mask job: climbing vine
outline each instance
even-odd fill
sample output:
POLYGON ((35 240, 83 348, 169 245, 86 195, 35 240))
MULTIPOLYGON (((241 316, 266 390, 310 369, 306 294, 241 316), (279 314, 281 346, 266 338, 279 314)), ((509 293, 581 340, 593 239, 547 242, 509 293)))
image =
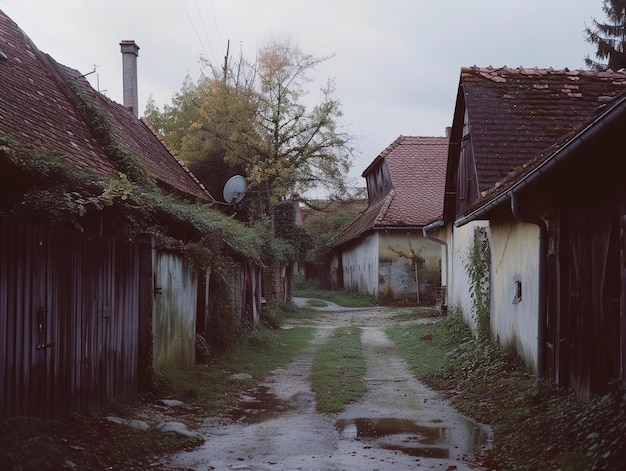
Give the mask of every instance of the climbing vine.
POLYGON ((474 319, 479 339, 490 339, 491 335, 490 320, 490 277, 491 255, 486 230, 483 228, 475 228, 473 243, 471 247, 465 264, 465 268, 470 280, 470 293, 472 301, 474 319))

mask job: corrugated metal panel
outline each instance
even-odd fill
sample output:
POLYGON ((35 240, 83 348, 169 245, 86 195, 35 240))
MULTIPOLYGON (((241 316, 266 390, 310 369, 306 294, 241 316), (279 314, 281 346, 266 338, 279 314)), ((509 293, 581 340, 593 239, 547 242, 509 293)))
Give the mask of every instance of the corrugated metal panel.
POLYGON ((97 237, 51 226, 6 220, 0 220, 0 408, 1 416, 29 415, 50 418, 62 418, 87 405, 104 399, 130 395, 136 391, 138 330, 139 261, 137 248, 133 244, 121 243, 111 238, 97 237))

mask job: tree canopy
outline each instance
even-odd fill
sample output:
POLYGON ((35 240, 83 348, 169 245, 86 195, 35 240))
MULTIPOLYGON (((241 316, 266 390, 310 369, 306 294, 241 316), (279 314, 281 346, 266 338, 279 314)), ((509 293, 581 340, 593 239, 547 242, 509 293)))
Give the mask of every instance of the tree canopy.
POLYGON ((616 71, 626 67, 626 0, 603 0, 603 11, 607 18, 607 22, 599 22, 593 17, 591 27, 585 27, 585 39, 596 46, 596 60, 591 59, 588 55, 585 59, 585 64, 592 69, 599 71, 610 69, 616 71))
POLYGON ((259 48, 254 64, 241 57, 236 61, 227 58, 223 67, 208 66, 209 73, 194 84, 186 80, 180 92, 162 112, 151 102, 146 114, 147 121, 160 132, 168 143, 191 168, 217 199, 222 198, 217 189, 225 180, 212 185, 219 173, 224 173, 222 180, 235 173, 242 173, 255 192, 266 194, 274 202, 303 195, 309 190, 321 187, 333 194, 346 193, 345 177, 352 163, 351 137, 340 123, 342 117, 341 104, 334 96, 335 89, 330 79, 321 90, 319 100, 313 100, 308 97, 311 72, 321 63, 331 58, 307 55, 287 41, 272 41, 259 48))

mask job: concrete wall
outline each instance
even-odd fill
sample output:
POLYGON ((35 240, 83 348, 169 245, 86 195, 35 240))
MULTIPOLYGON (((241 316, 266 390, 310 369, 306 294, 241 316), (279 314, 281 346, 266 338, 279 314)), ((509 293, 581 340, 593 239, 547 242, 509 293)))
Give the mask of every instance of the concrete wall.
POLYGON ((155 273, 155 302, 153 330, 153 368, 158 371, 166 367, 177 365, 184 366, 194 365, 195 359, 195 330, 197 295, 197 278, 192 270, 191 265, 178 254, 165 252, 158 252, 155 273))

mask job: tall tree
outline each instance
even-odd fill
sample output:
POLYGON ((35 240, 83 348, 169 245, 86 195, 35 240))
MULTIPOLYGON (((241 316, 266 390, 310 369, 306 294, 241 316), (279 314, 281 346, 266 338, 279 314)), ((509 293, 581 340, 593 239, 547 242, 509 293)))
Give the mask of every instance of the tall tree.
POLYGON ((596 46, 596 60, 591 59, 588 55, 585 59, 585 64, 592 69, 599 71, 610 69, 615 71, 626 67, 626 0, 603 0, 603 11, 607 18, 607 22, 600 22, 593 18, 591 27, 585 27, 585 39, 596 46))
MULTIPOLYGON (((330 57, 318 58, 305 54, 288 42, 272 41, 258 50, 255 63, 248 62, 241 56, 238 61, 228 60, 223 67, 209 67, 211 78, 205 77, 197 85, 193 102, 197 109, 197 118, 187 131, 182 141, 180 154, 193 170, 203 167, 208 170, 214 164, 209 157, 219 155, 225 168, 240 170, 257 193, 267 194, 274 203, 296 194, 302 195, 313 188, 322 187, 334 194, 345 194, 345 176, 351 165, 352 150, 350 143, 352 138, 339 123, 342 115, 340 102, 335 98, 332 82, 328 81, 322 90, 317 105, 307 106, 314 101, 307 97, 311 71, 330 57)), ((163 113, 153 117, 172 121, 174 117, 163 113)))

